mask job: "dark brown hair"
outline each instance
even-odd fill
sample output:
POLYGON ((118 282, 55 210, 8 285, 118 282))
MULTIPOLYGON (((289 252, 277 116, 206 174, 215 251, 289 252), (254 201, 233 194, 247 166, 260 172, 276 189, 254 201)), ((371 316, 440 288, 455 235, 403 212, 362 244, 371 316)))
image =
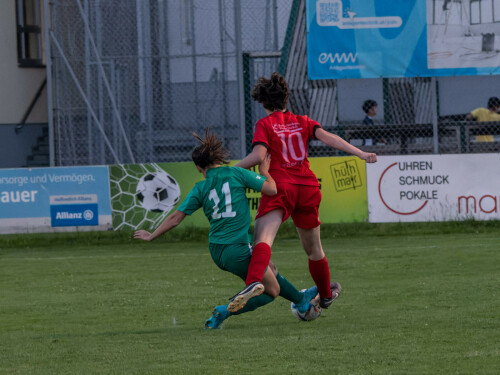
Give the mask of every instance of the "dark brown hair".
POLYGON ((500 99, 497 97, 490 97, 488 101, 488 109, 493 109, 500 106, 500 99))
POLYGON ((214 133, 210 132, 210 128, 206 128, 205 133, 205 137, 202 139, 199 135, 192 131, 193 136, 199 140, 201 144, 195 147, 192 153, 192 159, 195 164, 201 168, 206 168, 207 166, 214 165, 229 164, 228 158, 229 152, 222 147, 222 142, 214 133))
POLYGON ((281 75, 274 71, 269 79, 261 76, 251 92, 251 97, 256 101, 262 104, 265 109, 272 111, 285 109, 288 102, 289 94, 289 88, 287 82, 281 75))
POLYGON ((374 100, 367 100, 363 103, 362 108, 365 113, 369 113, 368 112, 372 107, 377 106, 378 106, 377 102, 374 100))

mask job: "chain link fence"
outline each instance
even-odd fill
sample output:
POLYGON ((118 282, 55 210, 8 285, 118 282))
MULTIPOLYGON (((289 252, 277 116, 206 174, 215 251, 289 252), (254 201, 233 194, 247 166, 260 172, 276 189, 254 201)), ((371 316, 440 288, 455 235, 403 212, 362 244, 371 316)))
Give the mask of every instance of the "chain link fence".
MULTIPOLYGON (((52 119, 55 143, 55 165, 83 165, 186 161, 196 143, 190 131, 202 134, 208 125, 222 138, 235 160, 249 152, 253 124, 265 114, 260 105, 251 101, 249 93, 259 76, 269 76, 274 70, 284 74, 291 87, 289 110, 308 115, 361 149, 386 154, 498 152, 500 128, 496 123, 477 123, 466 120, 464 113, 440 116, 439 85, 435 78, 380 79, 374 80, 311 81, 307 80, 305 0, 51 0, 50 5, 50 21, 46 22, 50 46, 52 119), (375 100, 377 113, 366 120, 361 105, 367 100, 375 100)), ((335 151, 311 141, 310 156, 340 155, 335 151)))
MULTIPOLYGON (((154 161, 159 162, 188 160, 195 141, 190 132, 202 133, 208 125, 223 139, 233 158, 240 158, 244 153, 245 135, 241 125, 244 102, 242 97, 241 70, 243 53, 257 52, 261 53, 278 51, 283 43, 291 3, 287 1, 254 0, 250 2, 223 0, 55 0, 51 2, 50 42, 51 46, 53 115, 56 165, 107 164, 154 161)), ((262 65, 257 74, 268 75, 278 67, 274 63, 262 65)))

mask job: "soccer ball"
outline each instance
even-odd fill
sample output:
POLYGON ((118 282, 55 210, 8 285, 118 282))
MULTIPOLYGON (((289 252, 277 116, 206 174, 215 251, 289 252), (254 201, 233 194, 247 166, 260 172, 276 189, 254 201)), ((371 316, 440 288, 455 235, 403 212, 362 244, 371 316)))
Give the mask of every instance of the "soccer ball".
POLYGON ((159 171, 155 172, 150 172, 141 177, 136 188, 136 198, 140 206, 149 211, 156 212, 160 212, 169 211, 178 201, 180 197, 180 188, 176 180, 169 174, 163 171, 159 171))
MULTIPOLYGON (((309 321, 313 320, 317 318, 321 315, 322 311, 322 309, 319 305, 319 294, 317 294, 315 298, 313 298, 310 302, 311 304, 308 310, 304 313, 300 313, 296 308, 294 303, 292 301, 291 306, 291 310, 294 316, 301 321, 309 321)), ((306 290, 307 289, 303 289, 302 292, 306 290)))

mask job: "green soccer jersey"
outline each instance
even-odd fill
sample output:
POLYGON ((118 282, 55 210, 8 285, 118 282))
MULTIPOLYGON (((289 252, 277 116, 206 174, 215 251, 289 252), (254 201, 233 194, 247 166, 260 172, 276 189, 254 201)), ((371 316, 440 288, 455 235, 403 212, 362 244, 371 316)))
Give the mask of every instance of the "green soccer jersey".
POLYGON ((190 215, 201 207, 210 223, 209 242, 215 244, 226 244, 249 243, 250 210, 246 194, 246 188, 261 191, 265 178, 254 172, 236 167, 218 167, 207 170, 206 179, 196 184, 177 210, 190 215))

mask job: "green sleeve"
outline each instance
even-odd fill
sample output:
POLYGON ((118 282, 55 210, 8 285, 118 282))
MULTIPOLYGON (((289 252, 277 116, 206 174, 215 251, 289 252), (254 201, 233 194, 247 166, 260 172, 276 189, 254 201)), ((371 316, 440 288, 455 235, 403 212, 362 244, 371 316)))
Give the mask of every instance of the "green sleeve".
POLYGON ((190 191, 185 199, 177 209, 178 210, 186 214, 186 215, 190 215, 200 208, 201 206, 202 208, 202 203, 200 191, 198 185, 194 185, 196 186, 190 191))
POLYGON ((238 173, 243 181, 244 186, 255 190, 259 192, 260 192, 264 183, 266 179, 266 177, 260 175, 252 171, 237 167, 236 168, 236 173, 238 173))

